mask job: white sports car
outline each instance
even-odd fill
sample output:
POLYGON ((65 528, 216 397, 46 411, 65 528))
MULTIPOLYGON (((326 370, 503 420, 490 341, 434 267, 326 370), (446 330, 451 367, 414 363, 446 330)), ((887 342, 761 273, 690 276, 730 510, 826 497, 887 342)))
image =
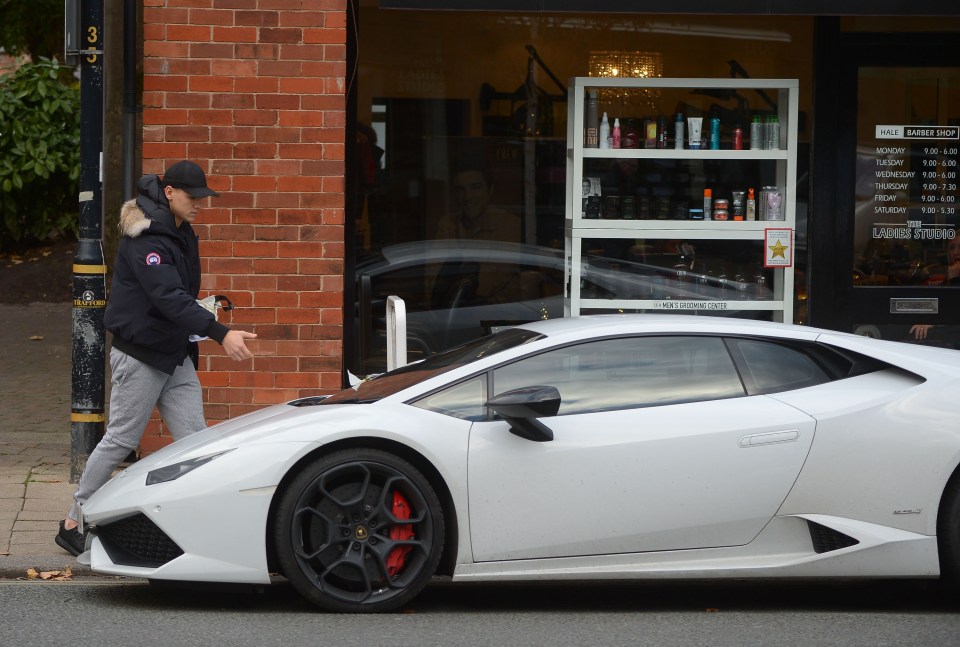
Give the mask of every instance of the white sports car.
POLYGON ((338 612, 388 611, 409 602, 433 575, 450 575, 454 581, 583 580, 655 578, 929 577, 960 575, 960 352, 876 340, 812 328, 714 317, 615 315, 539 321, 506 330, 374 378, 329 397, 309 397, 261 410, 199 432, 132 465, 96 493, 82 509, 90 531, 83 561, 99 572, 161 580, 267 583, 279 572, 315 605, 338 612))

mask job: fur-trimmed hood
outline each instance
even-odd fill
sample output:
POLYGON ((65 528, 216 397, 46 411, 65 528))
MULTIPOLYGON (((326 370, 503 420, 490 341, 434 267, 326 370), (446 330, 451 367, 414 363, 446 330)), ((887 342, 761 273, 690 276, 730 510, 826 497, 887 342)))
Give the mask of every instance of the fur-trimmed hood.
POLYGON ((123 204, 120 212, 119 225, 121 235, 136 238, 144 231, 150 227, 152 221, 146 217, 144 213, 137 204, 137 199, 131 199, 123 204))
POLYGON ((175 220, 157 175, 144 175, 137 184, 138 194, 136 198, 129 200, 123 204, 120 211, 119 226, 122 235, 135 239, 149 229, 154 233, 159 233, 163 232, 169 235, 177 236, 175 220))

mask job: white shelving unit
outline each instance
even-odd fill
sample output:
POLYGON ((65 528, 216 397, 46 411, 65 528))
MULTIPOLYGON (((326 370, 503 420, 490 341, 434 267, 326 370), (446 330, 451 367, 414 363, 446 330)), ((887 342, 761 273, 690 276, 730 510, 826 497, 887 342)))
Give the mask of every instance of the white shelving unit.
MULTIPOLYGON (((671 294, 671 286, 666 284, 661 294, 648 299, 586 298, 580 294, 583 275, 583 242, 592 239, 680 240, 694 245, 699 241, 761 241, 765 241, 765 229, 772 228, 795 230, 796 217, 796 168, 798 101, 798 80, 792 79, 646 79, 577 77, 570 79, 567 145, 567 196, 565 230, 565 249, 568 268, 566 290, 565 315, 578 315, 584 310, 634 310, 716 314, 717 310, 742 311, 771 311, 773 320, 793 322, 794 266, 772 269, 772 298, 761 300, 738 298, 734 283, 730 281, 730 299, 694 296, 680 284, 671 294), (616 88, 663 90, 726 90, 742 92, 759 90, 774 98, 781 127, 781 148, 772 150, 711 150, 630 148, 604 149, 584 147, 585 99, 589 89, 603 90, 616 88), (723 165, 747 161, 771 166, 776 185, 783 193, 784 220, 771 221, 731 221, 664 219, 584 219, 581 187, 586 165, 619 160, 674 160, 687 165, 691 184, 703 184, 705 180, 694 177, 701 162, 723 165)), ((601 97, 599 113, 607 112, 612 126, 614 117, 625 117, 614 114, 601 97)), ((742 186, 756 188, 759 218, 759 190, 755 178, 743 178, 742 186)), ((744 146, 748 146, 749 120, 741 125, 745 129, 744 146)), ((673 132, 673 114, 666 114, 670 131, 673 132)), ((705 138, 709 128, 705 115, 703 129, 705 138)), ((690 196, 691 206, 696 206, 697 196, 690 196)), ((697 267, 684 277, 696 276, 697 267)), ((763 263, 762 250, 756 261, 763 263)), ((709 106, 709 98, 700 100, 709 106)))

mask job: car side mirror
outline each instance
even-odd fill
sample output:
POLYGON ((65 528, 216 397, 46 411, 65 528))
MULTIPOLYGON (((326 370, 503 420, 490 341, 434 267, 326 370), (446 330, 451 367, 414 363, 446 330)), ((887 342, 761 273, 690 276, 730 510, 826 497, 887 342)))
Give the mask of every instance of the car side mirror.
POLYGON ((531 441, 540 442, 550 441, 554 439, 553 431, 536 418, 554 416, 558 412, 561 401, 559 391, 553 386, 530 386, 504 392, 488 400, 484 405, 491 408, 509 423, 511 433, 531 441))

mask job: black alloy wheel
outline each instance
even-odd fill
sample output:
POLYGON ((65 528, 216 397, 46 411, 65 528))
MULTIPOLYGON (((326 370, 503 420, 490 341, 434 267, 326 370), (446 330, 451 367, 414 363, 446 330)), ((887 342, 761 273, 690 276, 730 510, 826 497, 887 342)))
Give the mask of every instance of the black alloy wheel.
POLYGON ((955 474, 950 480, 944 492, 938 512, 937 521, 937 540, 941 574, 941 578, 950 588, 952 593, 960 589, 960 474, 955 474))
POLYGON ((443 515, 439 500, 429 482, 408 462, 387 452, 373 449, 353 449, 341 451, 319 458, 302 470, 283 491, 277 510, 275 532, 278 559, 287 578, 304 597, 322 608, 337 612, 381 612, 393 610, 409 602, 425 585, 437 568, 444 540, 443 515))

